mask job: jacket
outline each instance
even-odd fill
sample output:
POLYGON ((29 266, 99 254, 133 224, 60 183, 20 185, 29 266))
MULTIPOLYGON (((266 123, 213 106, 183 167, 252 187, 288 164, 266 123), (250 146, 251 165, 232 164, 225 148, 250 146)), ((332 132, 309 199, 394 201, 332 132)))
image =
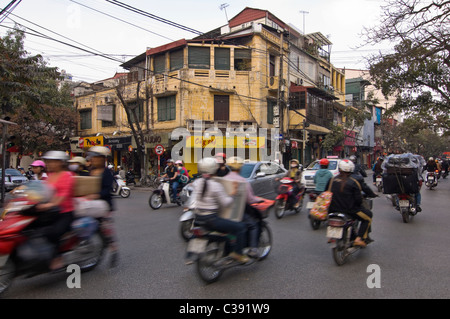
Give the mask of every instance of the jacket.
POLYGON ((322 192, 326 190, 328 188, 326 188, 329 181, 333 176, 333 174, 327 169, 319 169, 314 176, 314 182, 316 186, 314 190, 322 192))
POLYGON ((348 178, 342 191, 341 190, 341 186, 344 181, 341 175, 334 178, 333 183, 331 187, 331 191, 333 194, 331 204, 330 202, 329 213, 334 212, 355 213, 359 210, 362 205, 363 198, 362 197, 360 184, 352 177, 348 177, 348 178))

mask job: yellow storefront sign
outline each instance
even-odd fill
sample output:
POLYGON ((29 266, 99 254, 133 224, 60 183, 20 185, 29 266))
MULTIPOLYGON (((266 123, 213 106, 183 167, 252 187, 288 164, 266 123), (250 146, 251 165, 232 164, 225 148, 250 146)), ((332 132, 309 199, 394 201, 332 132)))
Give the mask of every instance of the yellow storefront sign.
POLYGON ((104 145, 104 141, 103 136, 96 136, 92 137, 85 137, 84 140, 84 148, 89 148, 93 146, 102 146, 104 145))
POLYGON ((189 148, 265 148, 265 137, 252 137, 236 136, 232 137, 212 136, 208 138, 201 136, 191 136, 186 139, 186 147, 189 148))

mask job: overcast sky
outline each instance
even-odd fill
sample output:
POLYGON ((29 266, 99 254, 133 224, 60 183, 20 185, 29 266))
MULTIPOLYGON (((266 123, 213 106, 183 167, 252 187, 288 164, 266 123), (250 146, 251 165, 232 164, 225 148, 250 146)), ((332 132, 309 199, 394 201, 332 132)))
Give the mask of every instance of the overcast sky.
MULTIPOLYGON (((112 61, 57 42, 29 35, 26 36, 25 47, 32 54, 40 53, 47 58, 49 64, 72 74, 74 82, 81 80, 92 82, 111 77, 117 72, 123 71, 120 64, 145 51, 147 47, 155 47, 184 38, 189 39, 197 35, 127 10, 104 0, 22 0, 11 14, 0 25, 0 35, 4 35, 8 27, 13 27, 14 21, 27 27, 29 32, 37 31, 63 42, 89 50, 111 55, 119 61, 112 61), (130 25, 120 20, 136 25, 130 25)), ((232 18, 246 7, 268 10, 284 22, 294 24, 301 32, 305 26, 305 33, 320 32, 329 38, 333 45, 331 49, 331 61, 338 68, 366 69, 366 65, 363 57, 383 49, 379 47, 365 47, 357 49, 362 43, 361 36, 363 26, 375 26, 381 13, 380 8, 384 0, 195 0, 121 0, 119 1, 156 16, 202 32, 206 32, 226 24, 228 19, 232 18), (227 5, 225 9, 220 8, 223 3, 227 5)), ((12 0, 0 0, 0 8, 3 9, 12 0)))

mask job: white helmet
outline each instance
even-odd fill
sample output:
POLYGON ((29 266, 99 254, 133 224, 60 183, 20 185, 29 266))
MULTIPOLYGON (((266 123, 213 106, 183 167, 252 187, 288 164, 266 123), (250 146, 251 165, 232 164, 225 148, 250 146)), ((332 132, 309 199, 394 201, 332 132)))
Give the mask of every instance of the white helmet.
POLYGON ((64 151, 53 151, 53 150, 45 153, 44 156, 41 157, 44 159, 57 160, 66 161, 70 158, 69 157, 64 151))
POLYGON ((88 155, 93 156, 102 156, 106 157, 110 155, 111 153, 110 149, 108 147, 102 146, 94 146, 88 149, 88 155))
POLYGON ((349 158, 353 163, 357 163, 356 162, 357 159, 355 155, 351 155, 349 158))
POLYGON ((430 158, 427 160, 432 161, 435 159, 433 157, 428 157, 430 158))
POLYGON ((339 170, 343 172, 347 172, 352 173, 354 171, 355 167, 354 163, 350 160, 345 159, 341 161, 340 160, 339 166, 339 170))
POLYGON ((216 173, 219 166, 215 158, 209 157, 201 159, 198 163, 198 172, 202 174, 214 174, 216 173))

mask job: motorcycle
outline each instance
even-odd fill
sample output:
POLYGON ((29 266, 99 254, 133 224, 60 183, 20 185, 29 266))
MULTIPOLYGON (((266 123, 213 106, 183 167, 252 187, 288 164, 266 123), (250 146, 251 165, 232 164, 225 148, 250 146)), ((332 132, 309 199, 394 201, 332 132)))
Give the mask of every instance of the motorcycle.
POLYGON ((191 184, 189 184, 184 187, 180 193, 180 198, 182 203, 184 207, 182 216, 180 218, 180 225, 179 232, 181 236, 186 242, 190 240, 193 234, 192 229, 194 224, 195 216, 194 212, 189 208, 193 205, 195 198, 192 196, 193 192, 193 188, 191 184))
MULTIPOLYGON (((329 240, 328 241, 332 246, 332 255, 336 264, 340 266, 346 263, 348 257, 361 249, 361 246, 353 246, 353 243, 357 236, 360 224, 359 220, 353 218, 344 212, 334 212, 329 214, 328 219, 327 233, 326 236, 329 240)), ((365 206, 371 208, 372 204, 372 200, 370 199, 364 198, 365 206)), ((368 245, 371 242, 366 240, 368 245)))
POLYGON ((172 188, 168 178, 161 178, 159 186, 154 190, 150 196, 149 200, 149 204, 151 208, 155 210, 161 208, 163 203, 172 204, 176 204, 181 207, 182 203, 179 197, 179 193, 183 187, 181 183, 179 185, 176 198, 177 198, 175 202, 173 201, 172 196, 172 188))
POLYGON ((415 196, 412 194, 397 194, 397 205, 396 209, 398 209, 402 215, 402 219, 404 223, 408 223, 410 220, 410 218, 416 215, 418 211, 415 199, 415 196))
POLYGON ((375 180, 376 181, 375 184, 377 188, 378 192, 382 192, 383 190, 383 181, 382 176, 381 174, 377 174, 375 180))
POLYGON ((26 186, 22 186, 16 189, 2 214, 0 222, 0 294, 5 292, 11 285, 15 278, 24 275, 28 277, 51 272, 63 271, 68 265, 77 264, 83 272, 92 270, 101 262, 107 244, 99 230, 98 221, 92 217, 81 217, 74 220, 71 225, 71 230, 62 236, 58 252, 64 262, 64 267, 56 271, 50 269, 50 264, 54 256, 54 246, 41 235, 41 226, 48 224, 53 213, 58 215, 58 211, 48 212, 36 212, 36 205, 48 201, 50 192, 48 187, 39 181, 30 181, 26 186))
POLYGON ((318 196, 318 194, 313 191, 314 192, 309 193, 309 201, 307 204, 308 213, 308 217, 310 221, 311 227, 314 229, 312 230, 317 230, 319 229, 321 224, 324 220, 320 220, 316 218, 312 218, 309 212, 313 207, 316 200, 318 196))
POLYGON ((131 185, 129 184, 134 184, 132 185, 136 186, 136 183, 135 176, 132 171, 133 170, 129 170, 125 175, 125 180, 126 186, 131 185))
POLYGON ((431 190, 432 189, 438 185, 437 176, 438 171, 436 169, 436 172, 428 172, 427 175, 426 179, 426 183, 425 183, 427 187, 431 190))
POLYGON ((276 190, 278 194, 275 200, 275 215, 278 219, 282 218, 287 210, 293 210, 297 213, 301 212, 305 192, 305 188, 303 185, 296 196, 293 194, 294 190, 294 180, 288 177, 284 177, 279 180, 279 185, 277 185, 276 190))
POLYGON ((131 192, 130 188, 128 186, 127 187, 125 182, 119 175, 115 175, 114 178, 117 185, 116 184, 116 188, 111 191, 111 194, 114 196, 119 196, 119 195, 124 198, 126 198, 130 196, 131 192))
MULTIPOLYGON (((272 248, 272 234, 268 224, 265 220, 268 216, 271 209, 276 201, 261 198, 261 202, 252 204, 260 213, 259 226, 258 246, 256 254, 249 255, 250 261, 244 264, 240 263, 229 257, 228 234, 208 230, 195 220, 192 231, 193 235, 188 244, 187 253, 196 256, 195 260, 197 267, 197 272, 201 279, 207 283, 212 283, 218 280, 225 270, 238 266, 248 266, 258 261, 264 260, 269 254, 272 248)), ((248 253, 249 248, 245 248, 242 253, 248 253)))

